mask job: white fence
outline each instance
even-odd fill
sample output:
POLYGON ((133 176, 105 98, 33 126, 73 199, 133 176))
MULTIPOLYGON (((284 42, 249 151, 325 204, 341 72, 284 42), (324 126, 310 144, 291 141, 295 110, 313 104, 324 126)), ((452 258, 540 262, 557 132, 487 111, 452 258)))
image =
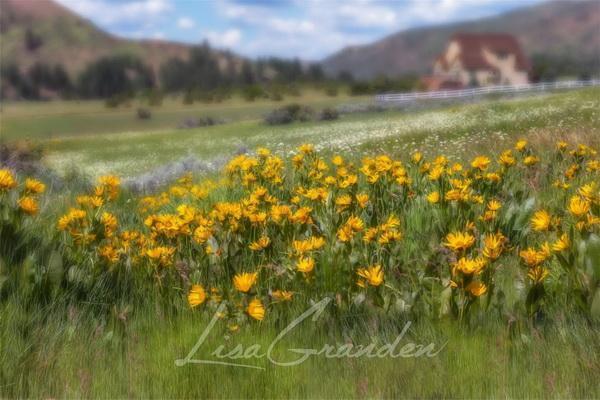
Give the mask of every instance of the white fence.
POLYGON ((393 103, 404 102, 422 99, 443 99, 469 97, 497 93, 519 93, 580 88, 594 86, 600 86, 600 80, 590 80, 586 81, 563 81, 543 83, 512 85, 508 85, 490 86, 474 88, 454 90, 423 92, 416 92, 375 95, 375 101, 382 103, 393 103))

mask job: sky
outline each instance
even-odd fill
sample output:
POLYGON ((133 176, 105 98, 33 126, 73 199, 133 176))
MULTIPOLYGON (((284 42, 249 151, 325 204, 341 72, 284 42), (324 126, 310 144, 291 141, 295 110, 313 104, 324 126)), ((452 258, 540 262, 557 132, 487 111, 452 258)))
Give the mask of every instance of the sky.
POLYGON ((96 25, 113 34, 128 38, 164 39, 189 43, 199 43, 206 40, 214 47, 232 50, 239 54, 251 57, 275 56, 289 58, 297 57, 306 60, 319 60, 346 46, 369 43, 392 33, 411 28, 478 18, 494 15, 520 7, 535 4, 543 0, 315 0, 55 0, 77 13, 93 21, 96 25))

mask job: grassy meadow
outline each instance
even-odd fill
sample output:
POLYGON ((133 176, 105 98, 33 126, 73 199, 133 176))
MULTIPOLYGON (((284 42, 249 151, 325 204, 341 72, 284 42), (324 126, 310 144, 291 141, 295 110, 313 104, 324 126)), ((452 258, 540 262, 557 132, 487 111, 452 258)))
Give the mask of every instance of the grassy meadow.
MULTIPOLYGON (((277 103, 231 103, 188 108, 167 101, 148 121, 136 121, 132 110, 105 110, 100 103, 5 105, 2 111, 2 136, 10 143, 27 140, 44 148, 43 166, 65 179, 55 183, 0 167, 0 397, 46 398, 83 397, 220 398, 508 398, 600 398, 600 166, 600 90, 588 89, 521 98, 492 100, 415 112, 384 111, 347 114, 335 121, 266 126, 259 117, 277 103), (135 193, 126 185, 141 175, 187 157, 215 162, 213 172, 187 174, 152 193, 135 193), (327 349, 294 366, 275 365, 264 353, 290 323, 323 299, 331 299, 316 319, 307 318, 284 337, 271 355, 282 362, 298 359, 300 353, 288 349, 327 349), (405 356, 347 357, 348 350, 371 345, 378 349, 398 339, 405 356), (173 128, 192 112, 228 118, 228 124, 183 130, 173 128), (192 358, 242 364, 247 367, 175 362, 186 357, 207 327, 215 325, 192 358), (432 357, 413 355, 418 345, 434 347, 432 357)), ((344 98, 324 98, 307 94, 302 102, 316 108, 352 101, 344 98)))
POLYGON ((254 101, 247 101, 237 96, 215 103, 197 102, 190 104, 183 104, 181 97, 167 96, 159 106, 149 106, 145 100, 133 99, 115 108, 107 108, 104 101, 82 100, 42 102, 18 102, 2 104, 2 130, 7 140, 21 140, 25 139, 46 140, 65 137, 132 132, 151 132, 175 129, 185 118, 210 116, 228 122, 234 122, 261 119, 265 113, 283 104, 296 102, 316 108, 321 108, 341 104, 363 103, 367 98, 363 96, 349 96, 343 91, 334 97, 325 95, 321 90, 306 89, 297 96, 288 96, 282 101, 274 101, 267 99, 258 99, 254 101), (135 117, 137 108, 148 108, 152 113, 152 118, 148 120, 141 120, 135 117))
MULTIPOLYGON (((319 150, 348 152, 358 150, 372 153, 383 151, 392 155, 399 155, 419 149, 426 153, 450 153, 468 157, 486 149, 489 143, 507 143, 522 135, 542 128, 558 132, 567 127, 570 131, 597 129, 599 96, 597 88, 511 100, 487 101, 478 104, 462 105, 429 111, 407 112, 392 111, 348 114, 336 121, 300 123, 281 126, 268 126, 261 122, 261 115, 280 104, 273 102, 246 103, 235 99, 223 104, 194 106, 188 110, 179 103, 165 103, 150 121, 136 120, 133 110, 106 110, 101 103, 86 103, 64 107, 51 103, 33 106, 31 114, 26 106, 5 106, 1 127, 5 140, 32 140, 45 146, 47 153, 46 162, 51 169, 63 172, 76 169, 95 177, 112 172, 123 177, 136 176, 173 161, 191 156, 210 161, 229 158, 241 149, 253 149, 259 146, 268 147, 279 155, 285 155, 304 142, 314 143, 319 150), (186 117, 208 115, 223 117, 229 113, 240 113, 232 122, 220 125, 191 129, 174 129, 186 117), (56 129, 52 139, 46 139, 42 129, 56 129), (215 112, 205 113, 204 108, 212 108, 215 112), (60 110, 74 109, 73 114, 60 110), (82 121, 77 122, 77 114, 81 114, 82 121)), ((307 93, 302 102, 315 108, 364 101, 360 98, 325 98, 315 93, 307 93)))

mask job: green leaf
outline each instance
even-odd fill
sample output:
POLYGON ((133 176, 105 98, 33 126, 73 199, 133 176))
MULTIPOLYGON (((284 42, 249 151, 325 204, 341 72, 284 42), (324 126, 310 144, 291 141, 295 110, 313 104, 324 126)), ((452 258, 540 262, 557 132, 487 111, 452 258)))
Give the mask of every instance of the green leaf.
POLYGON ((64 273, 63 266, 63 262, 61 254, 57 251, 53 251, 50 256, 48 263, 48 278, 51 283, 55 286, 59 286, 62 280, 63 274, 64 273))
POLYGON ((596 291, 592 301, 590 312, 592 318, 596 320, 600 321, 600 289, 599 287, 596 291))
POLYGON ((594 277, 596 281, 600 281, 600 237, 594 234, 591 234, 587 242, 587 245, 585 251, 585 259, 584 264, 586 271, 594 277))
POLYGON ((451 314, 451 304, 450 304, 452 296, 452 289, 449 285, 441 292, 441 296, 440 301, 441 301, 440 308, 440 316, 446 316, 451 314))

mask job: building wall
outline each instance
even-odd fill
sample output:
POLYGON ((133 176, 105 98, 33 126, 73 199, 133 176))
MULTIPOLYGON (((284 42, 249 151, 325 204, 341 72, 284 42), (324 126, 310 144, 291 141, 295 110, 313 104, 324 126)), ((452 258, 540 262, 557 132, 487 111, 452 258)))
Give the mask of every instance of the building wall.
POLYGON ((461 82, 464 86, 469 86, 474 83, 480 86, 498 85, 502 84, 509 85, 524 84, 529 83, 528 74, 526 71, 519 71, 516 67, 516 54, 498 55, 486 49, 483 50, 483 55, 485 59, 495 69, 485 69, 473 71, 466 70, 462 65, 459 58, 461 50, 460 46, 455 40, 449 43, 445 52, 442 56, 445 62, 436 61, 433 68, 434 76, 449 80, 457 81, 461 82))
POLYGON ((483 55, 487 62, 495 67, 499 70, 499 84, 509 85, 524 84, 529 83, 527 72, 517 70, 516 65, 516 58, 515 54, 509 54, 503 57, 501 57, 494 53, 484 48, 483 55))

